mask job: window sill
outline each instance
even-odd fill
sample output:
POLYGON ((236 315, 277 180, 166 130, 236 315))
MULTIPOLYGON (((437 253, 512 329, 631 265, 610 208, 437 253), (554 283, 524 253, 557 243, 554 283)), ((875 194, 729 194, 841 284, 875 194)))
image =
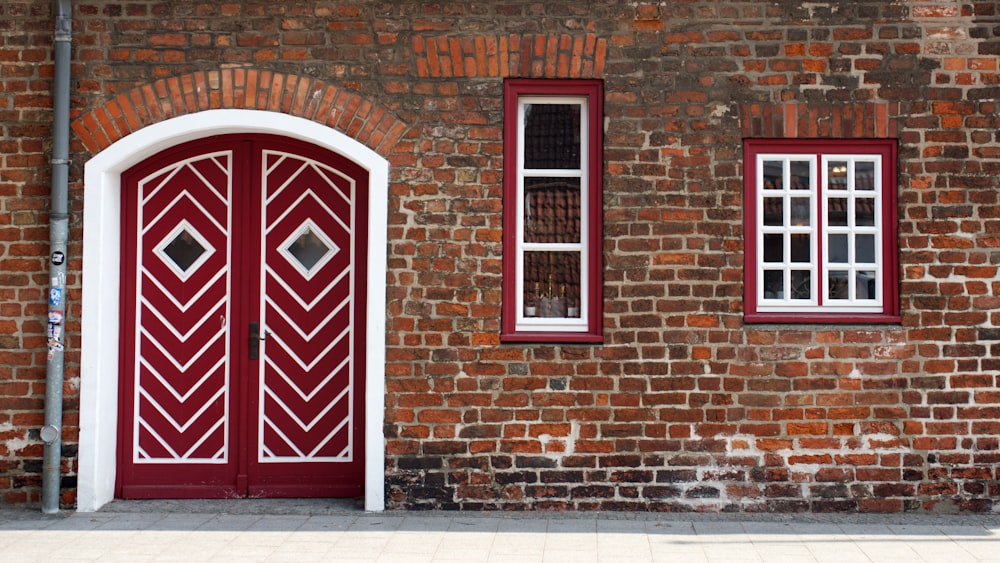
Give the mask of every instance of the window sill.
POLYGON ((862 313, 746 313, 743 320, 747 324, 763 324, 767 323, 784 324, 899 324, 902 320, 901 315, 862 313))
POLYGON ((506 343, 569 343, 592 344, 602 344, 604 339, 602 334, 595 334, 584 332, 516 332, 512 333, 501 333, 500 338, 501 342, 506 343))

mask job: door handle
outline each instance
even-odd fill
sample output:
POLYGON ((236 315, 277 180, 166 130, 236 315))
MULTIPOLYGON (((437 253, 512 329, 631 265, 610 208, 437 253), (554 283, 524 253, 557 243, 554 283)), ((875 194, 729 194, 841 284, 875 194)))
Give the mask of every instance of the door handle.
POLYGON ((263 338, 260 334, 259 322, 255 321, 251 321, 249 328, 249 359, 256 360, 259 358, 259 353, 260 341, 265 340, 267 333, 263 338))

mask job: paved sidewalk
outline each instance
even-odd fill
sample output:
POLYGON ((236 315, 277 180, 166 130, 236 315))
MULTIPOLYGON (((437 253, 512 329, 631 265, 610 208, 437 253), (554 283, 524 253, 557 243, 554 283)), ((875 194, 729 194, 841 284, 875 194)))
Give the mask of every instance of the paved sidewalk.
POLYGON ((241 561, 504 562, 697 562, 750 561, 847 563, 854 562, 923 561, 945 563, 1000 560, 1000 515, 716 515, 585 513, 364 513, 347 504, 324 501, 239 500, 235 501, 116 501, 97 513, 66 513, 49 517, 38 512, 0 508, 0 561, 241 561))

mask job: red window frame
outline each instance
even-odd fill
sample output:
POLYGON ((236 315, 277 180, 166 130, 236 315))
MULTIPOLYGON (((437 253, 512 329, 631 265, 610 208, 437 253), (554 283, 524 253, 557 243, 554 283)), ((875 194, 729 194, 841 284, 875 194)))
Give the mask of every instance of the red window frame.
MULTIPOLYGON (((744 290, 744 321, 752 323, 900 323, 898 279, 897 194, 897 142, 892 139, 819 140, 815 139, 746 139, 744 143, 744 290), (762 163, 766 160, 777 161, 783 158, 800 163, 810 162, 814 173, 810 195, 813 199, 811 211, 816 241, 808 263, 815 270, 814 301, 799 306, 797 301, 784 300, 784 306, 766 297, 764 283, 763 234, 769 229, 763 225, 763 193, 776 194, 763 177, 762 163), (879 183, 871 192, 878 201, 876 215, 878 219, 875 239, 878 273, 873 279, 877 297, 871 305, 845 306, 843 300, 824 298, 824 288, 830 292, 823 279, 840 267, 829 267, 828 250, 823 248, 828 236, 845 228, 827 225, 827 212, 835 195, 825 195, 825 189, 831 194, 852 193, 842 189, 830 187, 824 163, 830 166, 839 158, 852 162, 863 162, 870 158, 875 163, 875 178, 879 183)), ((786 193, 797 195, 793 188, 789 186, 786 193)), ((786 249, 783 261, 790 260, 786 249)))
MULTIPOLYGON (((505 342, 539 342, 596 343, 603 342, 602 317, 603 286, 602 227, 603 200, 602 189, 603 161, 603 83, 599 80, 508 79, 504 83, 504 156, 503 275, 501 340, 505 342), (576 172, 580 177, 580 233, 579 248, 581 264, 580 271, 579 318, 566 317, 543 320, 529 317, 525 290, 525 253, 530 244, 524 241, 524 177, 532 175, 534 168, 525 172, 519 129, 522 122, 520 109, 523 104, 559 104, 568 101, 582 104, 580 121, 583 126, 580 166, 576 172)), ((540 253, 558 251, 542 249, 540 253)))

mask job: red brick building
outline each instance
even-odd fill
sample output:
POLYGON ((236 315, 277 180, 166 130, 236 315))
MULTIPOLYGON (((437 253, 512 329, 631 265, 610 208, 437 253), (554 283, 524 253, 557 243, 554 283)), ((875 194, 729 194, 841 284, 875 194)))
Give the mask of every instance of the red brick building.
POLYGON ((38 504, 42 493, 46 357, 64 353, 60 497, 63 508, 95 509, 115 496, 363 496, 368 509, 392 508, 704 511, 994 511, 1000 494, 1000 134, 1000 6, 995 2, 489 2, 77 1, 72 3, 69 189, 70 231, 65 280, 51 278, 49 236, 55 8, 45 0, 0 5, 0 492, 3 504, 38 504))

